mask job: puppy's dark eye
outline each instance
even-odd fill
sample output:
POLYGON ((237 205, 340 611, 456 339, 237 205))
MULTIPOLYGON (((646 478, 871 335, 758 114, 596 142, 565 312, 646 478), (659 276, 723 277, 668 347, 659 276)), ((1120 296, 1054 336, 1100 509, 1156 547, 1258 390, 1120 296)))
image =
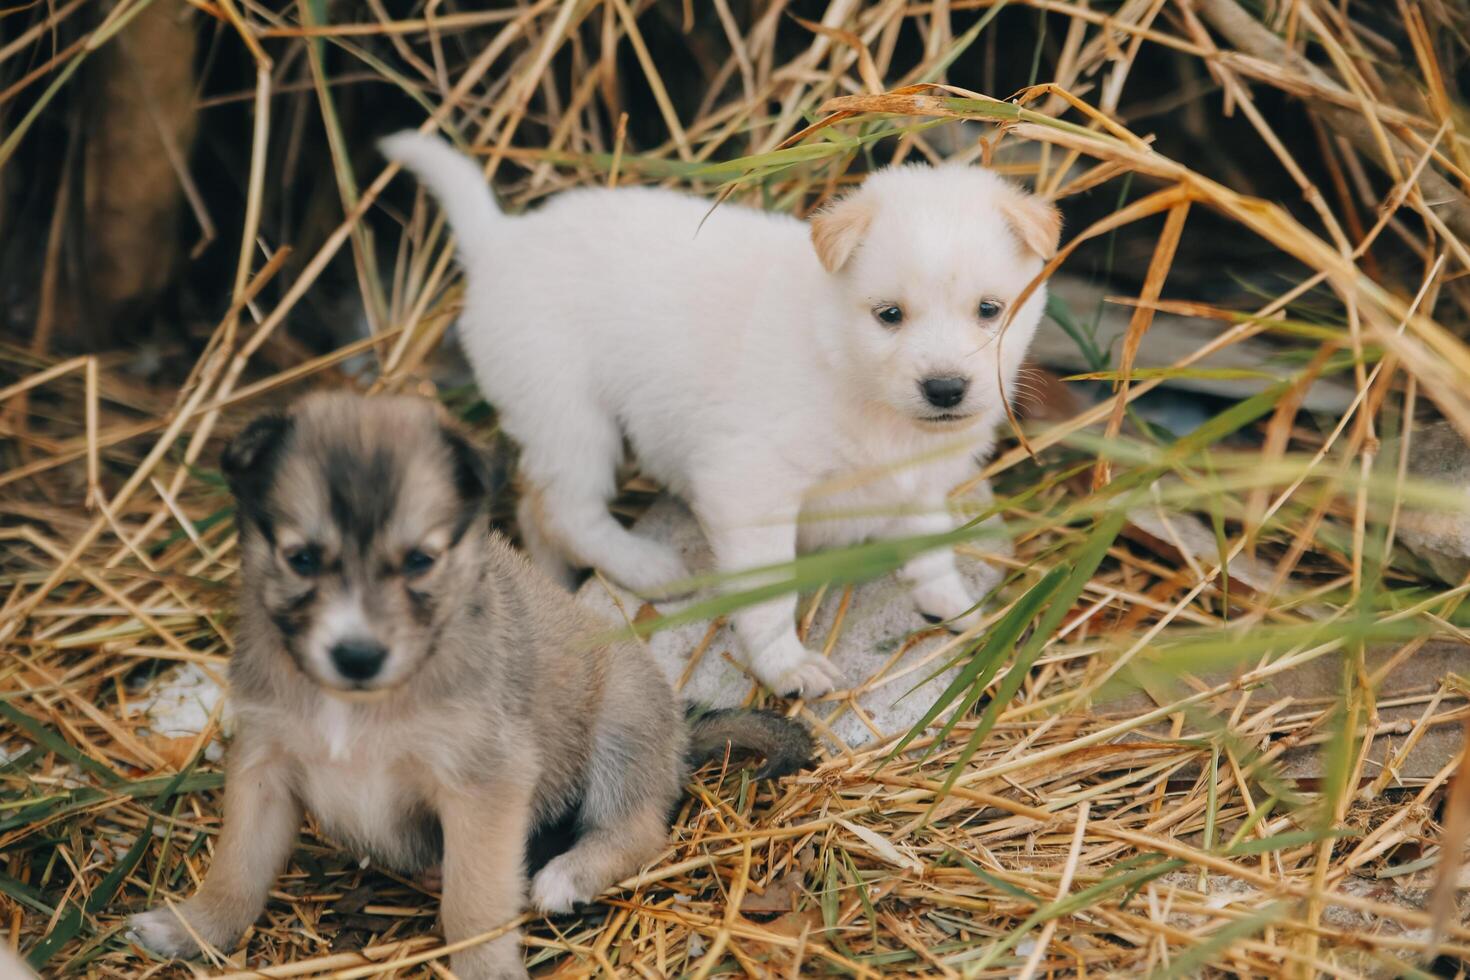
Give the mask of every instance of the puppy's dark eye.
POLYGON ((902 323, 904 316, 902 308, 891 304, 874 308, 874 316, 882 323, 889 326, 897 326, 902 323))
POLYGON ((405 576, 412 577, 420 575, 432 568, 436 560, 434 556, 417 549, 408 551, 403 561, 402 570, 405 576))
POLYGON ((295 574, 304 577, 313 577, 320 573, 321 567, 321 553, 319 548, 313 545, 305 545, 293 549, 286 553, 285 558, 288 565, 295 574))
POLYGON ((1000 316, 1004 309, 1004 305, 998 301, 989 299, 981 300, 978 309, 978 315, 983 320, 991 320, 1000 316))

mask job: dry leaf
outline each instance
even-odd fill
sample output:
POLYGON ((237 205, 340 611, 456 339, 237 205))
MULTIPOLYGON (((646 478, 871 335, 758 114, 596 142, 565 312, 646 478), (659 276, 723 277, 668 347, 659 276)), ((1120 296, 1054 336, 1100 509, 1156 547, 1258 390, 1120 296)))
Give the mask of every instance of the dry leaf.
POLYGON ((862 827, 839 817, 836 822, 862 840, 877 856, 891 864, 922 875, 923 869, 919 862, 912 857, 903 854, 889 841, 871 829, 862 827))
POLYGON ((741 901, 740 910, 742 914, 764 914, 792 911, 794 900, 802 894, 803 876, 798 872, 789 872, 767 885, 761 895, 748 892, 741 901))

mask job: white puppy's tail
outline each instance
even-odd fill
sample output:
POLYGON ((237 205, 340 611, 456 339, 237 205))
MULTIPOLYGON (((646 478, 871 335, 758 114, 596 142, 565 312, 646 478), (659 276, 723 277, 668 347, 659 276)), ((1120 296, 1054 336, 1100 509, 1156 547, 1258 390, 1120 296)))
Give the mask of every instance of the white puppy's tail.
POLYGON ((505 219, 481 171, 471 158, 456 150, 442 139, 412 130, 404 130, 381 139, 378 145, 384 155, 413 172, 438 200, 455 235, 465 265, 477 264, 487 257, 497 226, 505 219))

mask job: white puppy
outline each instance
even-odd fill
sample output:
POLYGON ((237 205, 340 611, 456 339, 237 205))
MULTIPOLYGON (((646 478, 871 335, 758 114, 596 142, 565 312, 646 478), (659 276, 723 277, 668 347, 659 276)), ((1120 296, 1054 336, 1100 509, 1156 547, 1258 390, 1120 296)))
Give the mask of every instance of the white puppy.
MULTIPOLYGON (((457 238, 468 281, 460 330, 479 382, 522 452, 521 529, 534 559, 565 579, 568 561, 596 567, 635 592, 654 593, 688 574, 674 550, 628 532, 607 510, 626 435, 644 471, 688 502, 709 538, 721 572, 788 564, 800 550, 946 531, 956 526, 946 496, 990 449, 1004 409, 999 383, 1011 384, 1042 313, 1044 290, 1011 307, 1057 245, 1061 221, 1055 209, 983 168, 906 166, 880 172, 810 222, 730 204, 709 213, 710 202, 673 191, 641 188, 571 190, 523 218, 502 215, 475 164, 437 138, 404 131, 383 141, 385 155, 408 166, 439 198, 457 238)), ((832 689, 836 676, 828 660, 803 648, 794 629, 794 594, 738 611, 733 620, 748 666, 773 691, 816 696, 832 689)), ((973 623, 976 605, 946 548, 919 556, 902 567, 920 610, 959 629, 973 623)))

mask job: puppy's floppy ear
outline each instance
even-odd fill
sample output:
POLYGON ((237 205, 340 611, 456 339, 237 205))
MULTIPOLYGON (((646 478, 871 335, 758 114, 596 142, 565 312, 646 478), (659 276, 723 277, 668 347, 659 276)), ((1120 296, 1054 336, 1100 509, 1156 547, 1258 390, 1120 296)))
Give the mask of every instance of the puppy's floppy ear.
POLYGON ((256 501, 264 494, 271 477, 272 465, 293 425, 292 417, 278 412, 270 412, 256 418, 224 448, 221 458, 221 468, 232 492, 238 500, 247 505, 256 501))
POLYGON ((441 425, 441 434, 449 450, 456 489, 465 501, 476 505, 493 497, 504 486, 504 467, 489 452, 474 444, 465 435, 448 425, 441 425))
POLYGON ((1055 206, 1017 187, 1009 187, 1000 200, 1000 208, 1012 228, 1024 245, 1044 260, 1050 260, 1058 250, 1061 228, 1061 213, 1055 206))
POLYGON ((829 273, 838 271, 849 259, 867 233, 873 219, 873 212, 869 203, 861 197, 860 192, 842 199, 810 218, 810 233, 813 245, 821 263, 829 273))

